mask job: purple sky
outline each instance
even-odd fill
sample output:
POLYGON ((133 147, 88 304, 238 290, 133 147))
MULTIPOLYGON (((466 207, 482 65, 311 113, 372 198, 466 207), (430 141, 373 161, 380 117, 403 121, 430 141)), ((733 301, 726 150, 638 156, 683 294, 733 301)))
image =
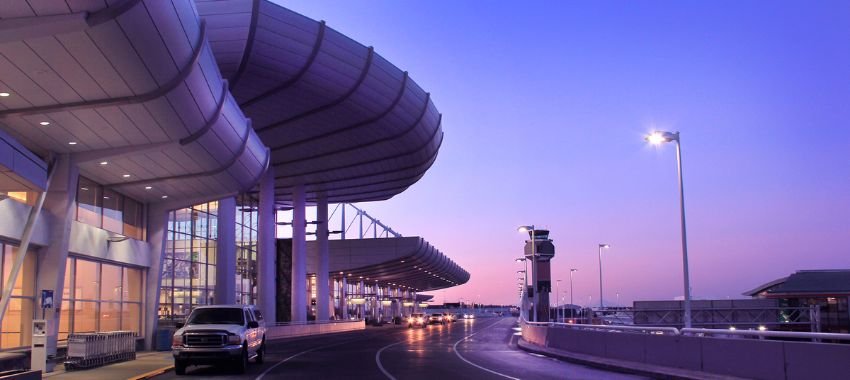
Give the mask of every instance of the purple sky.
POLYGON ((362 206, 404 235, 421 235, 473 274, 469 284, 435 293, 437 302, 479 298, 488 303, 516 303, 516 262, 524 241, 516 226, 531 223, 551 229, 557 252, 553 265, 553 279, 562 279, 560 290, 568 300, 569 268, 578 268, 574 283, 576 304, 598 303, 597 243, 611 243, 603 258, 606 304, 640 299, 671 299, 683 293, 675 146, 652 148, 643 143, 642 135, 654 128, 682 132, 692 289, 696 298, 740 298, 743 291, 800 269, 850 268, 850 6, 850 2, 668 1, 577 2, 439 1, 280 1, 293 10, 321 21, 366 45, 370 45, 429 91, 442 114, 445 139, 436 163, 420 182, 392 200, 362 206))

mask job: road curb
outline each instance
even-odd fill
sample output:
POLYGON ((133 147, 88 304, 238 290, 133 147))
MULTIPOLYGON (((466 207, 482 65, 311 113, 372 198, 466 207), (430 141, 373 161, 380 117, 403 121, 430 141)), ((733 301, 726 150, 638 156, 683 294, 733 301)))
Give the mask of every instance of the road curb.
POLYGON ((704 373, 695 371, 654 365, 599 357, 590 355, 567 352, 567 351, 540 346, 526 341, 521 338, 517 340, 517 347, 528 352, 547 356, 574 363, 612 371, 648 376, 657 379, 694 380, 737 380, 742 378, 721 375, 704 373))
POLYGON ((127 380, 138 380, 149 379, 173 370, 174 365, 171 365, 154 370, 130 378, 127 380))

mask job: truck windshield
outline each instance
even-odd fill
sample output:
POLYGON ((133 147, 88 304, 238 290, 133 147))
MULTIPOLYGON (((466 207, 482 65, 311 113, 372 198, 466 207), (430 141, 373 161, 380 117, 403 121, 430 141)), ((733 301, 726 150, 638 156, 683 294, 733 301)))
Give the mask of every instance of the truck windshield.
POLYGON ((242 309, 236 308, 207 308, 203 309, 195 309, 187 320, 187 324, 229 324, 244 325, 244 318, 242 309))

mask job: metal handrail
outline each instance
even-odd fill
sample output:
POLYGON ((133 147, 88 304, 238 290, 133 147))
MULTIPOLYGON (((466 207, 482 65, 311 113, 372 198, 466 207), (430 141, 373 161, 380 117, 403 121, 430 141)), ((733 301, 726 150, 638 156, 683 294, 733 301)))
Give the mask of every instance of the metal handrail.
POLYGON ((276 322, 270 326, 278 327, 283 326, 290 326, 311 325, 332 324, 352 322, 362 322, 365 320, 361 318, 362 319, 342 319, 338 320, 316 321, 302 321, 280 322, 276 322))
POLYGON ((776 331, 768 330, 764 331, 758 330, 739 330, 719 329, 685 328, 680 331, 681 335, 690 334, 728 335, 754 336, 759 337, 794 338, 819 340, 823 339, 828 340, 835 340, 850 341, 850 334, 840 333, 799 332, 787 331, 776 331))
POLYGON ((575 324, 551 322, 531 322, 520 316, 520 322, 531 326, 563 327, 575 329, 589 329, 613 331, 620 330, 651 332, 655 331, 677 335, 695 335, 699 334, 708 335, 733 335, 763 338, 784 338, 805 339, 817 342, 824 340, 831 340, 850 341, 850 334, 840 333, 798 332, 789 331, 759 330, 741 330, 719 329, 691 328, 656 327, 638 326, 616 325, 601 325, 575 324))

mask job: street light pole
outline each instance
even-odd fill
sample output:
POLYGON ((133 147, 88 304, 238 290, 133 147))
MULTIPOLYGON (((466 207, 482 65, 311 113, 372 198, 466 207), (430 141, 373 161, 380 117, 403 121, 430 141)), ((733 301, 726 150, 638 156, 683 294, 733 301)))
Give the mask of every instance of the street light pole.
POLYGON ((574 304, 573 299, 573 273, 577 271, 577 269, 573 268, 571 269, 570 270, 570 304, 572 305, 574 304))
POLYGON ((601 243, 598 244, 599 262, 599 295, 600 309, 604 308, 603 307, 603 292, 602 271, 602 262, 601 257, 602 249, 611 247, 607 244, 601 243))
POLYGON ((687 247, 685 207, 683 184, 683 171, 680 135, 679 131, 674 133, 669 132, 655 131, 647 136, 646 140, 651 143, 658 145, 665 142, 676 141, 677 164, 679 192, 681 224, 681 237, 683 261, 684 293, 685 300, 684 311, 684 324, 686 328, 692 327, 691 312, 691 299, 689 279, 689 269, 687 247))
POLYGON ((562 280, 556 280, 556 321, 557 323, 560 317, 560 310, 559 306, 560 304, 560 300, 558 299, 560 295, 559 290, 559 285, 561 281, 562 280))

